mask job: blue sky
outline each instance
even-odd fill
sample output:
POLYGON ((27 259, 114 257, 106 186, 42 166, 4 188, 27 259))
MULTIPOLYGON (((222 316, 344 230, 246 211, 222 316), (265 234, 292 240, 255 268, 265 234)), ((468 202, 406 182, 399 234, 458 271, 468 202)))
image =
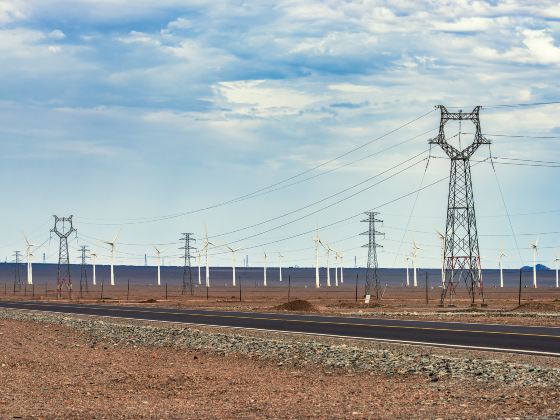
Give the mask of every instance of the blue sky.
MULTIPOLYGON (((117 254, 120 263, 142 264, 144 254, 155 255, 151 243, 165 243, 168 264, 176 263, 179 232, 189 231, 201 238, 206 223, 214 243, 246 248, 252 264, 261 265, 263 252, 270 254, 272 265, 281 251, 286 265, 312 265, 314 252, 311 233, 303 233, 379 206, 447 175, 449 164, 435 148, 422 184, 425 161, 355 196, 334 204, 358 189, 330 198, 326 197, 384 171, 424 150, 427 158, 427 141, 438 126, 437 104, 462 107, 556 101, 560 98, 560 3, 556 1, 311 1, 241 2, 86 0, 0 1, 0 140, 2 147, 3 198, 0 256, 24 249, 22 230, 36 243, 47 241, 53 215, 74 214, 79 237, 72 247, 84 244, 96 249, 106 261, 107 250, 95 240, 111 238, 122 225, 117 254), (247 194, 312 168, 428 112, 421 120, 308 174, 322 176, 240 202, 162 220, 158 217, 186 213, 247 194), (233 233, 226 233, 277 217, 274 221, 233 233)), ((499 248, 506 249, 505 266, 516 267, 532 259, 529 242, 540 236, 540 261, 550 266, 560 244, 558 221, 557 168, 505 165, 503 159, 496 169, 520 249, 518 254, 491 166, 484 162, 472 168, 484 266, 496 267, 499 248)), ((401 266, 414 238, 420 245, 419 266, 437 267, 440 247, 434 229, 444 229, 447 185, 443 182, 420 192, 412 212, 415 194, 380 208, 386 234, 379 260, 382 266, 401 266)), ((524 135, 530 138, 493 136, 492 154, 502 158, 560 161, 558 139, 537 137, 560 137, 560 105, 482 109, 482 131, 487 134, 524 135)), ((366 228, 359 216, 320 230, 322 238, 344 254, 344 264, 365 263, 364 239, 355 235, 366 228)), ((38 260, 44 251, 49 261, 56 261, 57 245, 54 239, 35 252, 38 260)), ((229 265, 229 256, 216 247, 213 264, 229 265)), ((486 159, 489 149, 480 149, 473 159, 486 159)))

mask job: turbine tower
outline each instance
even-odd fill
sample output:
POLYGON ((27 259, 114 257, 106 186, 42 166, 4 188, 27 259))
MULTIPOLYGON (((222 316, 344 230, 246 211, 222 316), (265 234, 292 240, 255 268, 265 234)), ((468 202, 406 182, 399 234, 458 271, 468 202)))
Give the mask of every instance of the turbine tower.
POLYGON ((365 213, 368 218, 361 221, 368 223, 368 231, 361 233, 361 235, 368 235, 368 243, 362 247, 368 247, 368 258, 366 274, 366 281, 365 294, 371 296, 372 287, 375 287, 375 291, 376 299, 379 300, 380 288, 378 273, 378 269, 377 248, 383 247, 376 242, 376 235, 385 235, 382 233, 377 231, 375 227, 375 223, 380 223, 383 221, 377 218, 378 212, 369 211, 365 213))
POLYGON ((160 286, 161 286, 161 254, 163 250, 161 250, 158 248, 154 246, 155 252, 156 250, 157 262, 157 285, 160 286))
POLYGON ((533 250, 533 258, 534 262, 533 267, 533 287, 537 289, 537 263, 538 247, 538 243, 539 239, 538 238, 534 241, 536 242, 531 243, 531 246, 533 250))
POLYGON ((70 234, 77 231, 74 229, 72 221, 72 215, 68 217, 59 217, 54 214, 54 226, 51 230, 51 232, 56 234, 60 239, 58 267, 57 274, 57 297, 60 298, 62 294, 62 288, 64 287, 68 290, 70 298, 72 293, 72 285, 70 269, 68 242, 68 238, 70 234))
POLYGON ((406 287, 409 287, 410 285, 409 269, 410 267, 410 258, 408 255, 405 259, 406 269, 406 287))
POLYGON ((263 277, 263 283, 264 287, 267 287, 267 256, 266 252, 264 252, 264 256, 263 277))
POLYGON ((27 267, 27 284, 32 285, 33 283, 32 261, 33 254, 32 253, 32 248, 37 246, 37 245, 30 243, 25 234, 23 234, 26 244, 27 267))
POLYGON ((279 281, 282 282, 282 261, 284 257, 281 253, 278 254, 279 258, 279 281))
POLYGON ((208 236, 207 226, 205 224, 205 234, 203 246, 203 250, 205 253, 205 267, 206 283, 206 287, 210 287, 210 274, 209 259, 208 250, 210 245, 215 246, 212 242, 209 241, 208 236))
POLYGON ((500 288, 503 288, 504 286, 503 271, 503 267, 502 260, 504 256, 508 256, 501 250, 500 249, 499 257, 499 261, 500 279, 500 288))
POLYGON ((91 252, 90 254, 92 258, 92 282, 93 286, 96 286, 96 262, 97 256, 98 256, 96 252, 91 252))
POLYGON ((236 255, 235 253, 239 250, 233 248, 228 245, 225 246, 230 250, 230 251, 232 254, 232 284, 234 288, 236 285, 236 255))
POLYGON ((481 135, 479 111, 481 106, 475 107, 471 113, 455 112, 450 112, 440 104, 439 108, 441 115, 440 120, 439 133, 437 137, 429 141, 430 144, 439 145, 451 160, 445 239, 444 263, 445 267, 445 279, 440 302, 442 306, 447 296, 451 304, 459 279, 464 279, 471 301, 471 305, 475 304, 477 290, 484 304, 484 299, 481 274, 480 257, 471 174, 470 158, 481 145, 492 143, 481 135), (473 143, 463 148, 461 144, 461 128, 463 121, 473 124, 475 130, 473 143), (450 120, 459 122, 458 147, 453 146, 446 138, 445 127, 450 120))
POLYGON ((316 263, 315 266, 316 287, 316 288, 320 288, 319 266, 319 245, 323 246, 323 244, 320 239, 319 235, 319 231, 317 227, 316 235, 314 239, 313 240, 315 244, 316 263))
POLYGON ((341 251, 339 254, 338 252, 340 263, 340 283, 343 284, 344 284, 343 267, 343 254, 341 251))
POLYGON ((417 251, 422 249, 416 244, 415 240, 413 240, 412 252, 413 272, 413 287, 417 287, 418 286, 417 279, 417 251))
POLYGON ((558 257, 557 256, 554 260, 555 264, 556 278, 556 288, 559 288, 559 273, 558 275, 559 269, 559 264, 560 258, 558 257))
POLYGON ((114 254, 116 241, 120 233, 121 229, 119 229, 119 230, 116 234, 111 241, 104 241, 103 243, 110 245, 111 249, 110 260, 110 285, 113 286, 115 285, 114 266, 114 254))
POLYGON ((333 251, 327 243, 324 247, 326 251, 326 259, 327 279, 327 287, 331 287, 330 274, 330 253, 333 251))
POLYGON ((339 278, 338 274, 339 264, 339 254, 336 250, 335 253, 335 286, 338 287, 339 285, 339 278))

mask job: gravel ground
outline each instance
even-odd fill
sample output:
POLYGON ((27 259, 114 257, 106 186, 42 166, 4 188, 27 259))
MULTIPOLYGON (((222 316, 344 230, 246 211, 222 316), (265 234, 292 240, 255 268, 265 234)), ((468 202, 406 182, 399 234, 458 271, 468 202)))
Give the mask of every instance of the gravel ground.
POLYGON ((143 325, 74 317, 55 314, 14 310, 0 310, 0 319, 8 319, 58 324, 84 331, 99 340, 108 340, 118 345, 132 346, 139 345, 184 348, 209 351, 219 354, 240 354, 252 358, 275 361, 279 365, 296 366, 321 365, 327 368, 352 372, 371 371, 387 375, 402 374, 428 376, 433 382, 445 377, 458 378, 470 378, 479 381, 498 381, 506 384, 556 386, 560 385, 560 369, 556 367, 546 367, 523 363, 514 363, 502 360, 490 360, 482 358, 452 357, 420 352, 410 348, 394 346, 391 350, 366 348, 359 346, 343 344, 330 344, 306 337, 298 336, 298 340, 284 340, 273 338, 242 335, 234 332, 216 332, 194 328, 169 328, 165 326, 143 325))
MULTIPOLYGON (((102 323, 91 320, 85 323, 66 318, 36 315, 30 317, 14 313, 0 315, 0 382, 2 386, 0 397, 0 418, 186 418, 190 419, 211 418, 395 418, 400 419, 423 418, 558 418, 560 414, 560 391, 557 386, 507 384, 468 377, 461 378, 443 377, 437 382, 425 375, 407 374, 388 375, 371 371, 353 371, 342 369, 320 368, 315 364, 289 366, 270 359, 251 358, 236 352, 225 357, 212 351, 188 349, 177 346, 169 347, 169 334, 177 336, 175 331, 154 331, 150 328, 125 328, 126 324, 102 323), (130 344, 129 333, 138 334, 138 342, 150 343, 156 340, 164 346, 130 344), (11 318, 34 320, 40 322, 16 321, 11 318)), ((197 342, 202 345, 209 338, 201 334, 197 342)))

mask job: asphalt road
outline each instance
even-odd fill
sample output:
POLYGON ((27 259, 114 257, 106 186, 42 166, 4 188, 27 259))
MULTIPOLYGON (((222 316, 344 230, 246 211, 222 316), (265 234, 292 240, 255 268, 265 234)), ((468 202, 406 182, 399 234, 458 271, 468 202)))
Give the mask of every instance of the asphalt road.
POLYGON ((325 316, 276 313, 238 312, 145 307, 55 303, 23 301, 0 301, 0 307, 110 317, 239 328, 243 328, 307 334, 311 334, 426 345, 480 349, 560 356, 560 327, 544 327, 427 321, 325 316))

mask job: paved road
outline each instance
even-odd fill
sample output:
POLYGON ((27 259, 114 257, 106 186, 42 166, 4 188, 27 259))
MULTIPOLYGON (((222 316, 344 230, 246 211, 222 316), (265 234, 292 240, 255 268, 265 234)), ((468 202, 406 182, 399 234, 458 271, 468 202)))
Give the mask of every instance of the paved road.
POLYGON ((357 338, 362 339, 453 347, 486 349, 500 351, 540 354, 560 356, 560 327, 543 327, 428 321, 404 320, 306 315, 278 313, 239 312, 200 310, 183 310, 168 308, 55 303, 23 301, 0 301, 0 307, 122 318, 217 326, 254 329, 357 338))

